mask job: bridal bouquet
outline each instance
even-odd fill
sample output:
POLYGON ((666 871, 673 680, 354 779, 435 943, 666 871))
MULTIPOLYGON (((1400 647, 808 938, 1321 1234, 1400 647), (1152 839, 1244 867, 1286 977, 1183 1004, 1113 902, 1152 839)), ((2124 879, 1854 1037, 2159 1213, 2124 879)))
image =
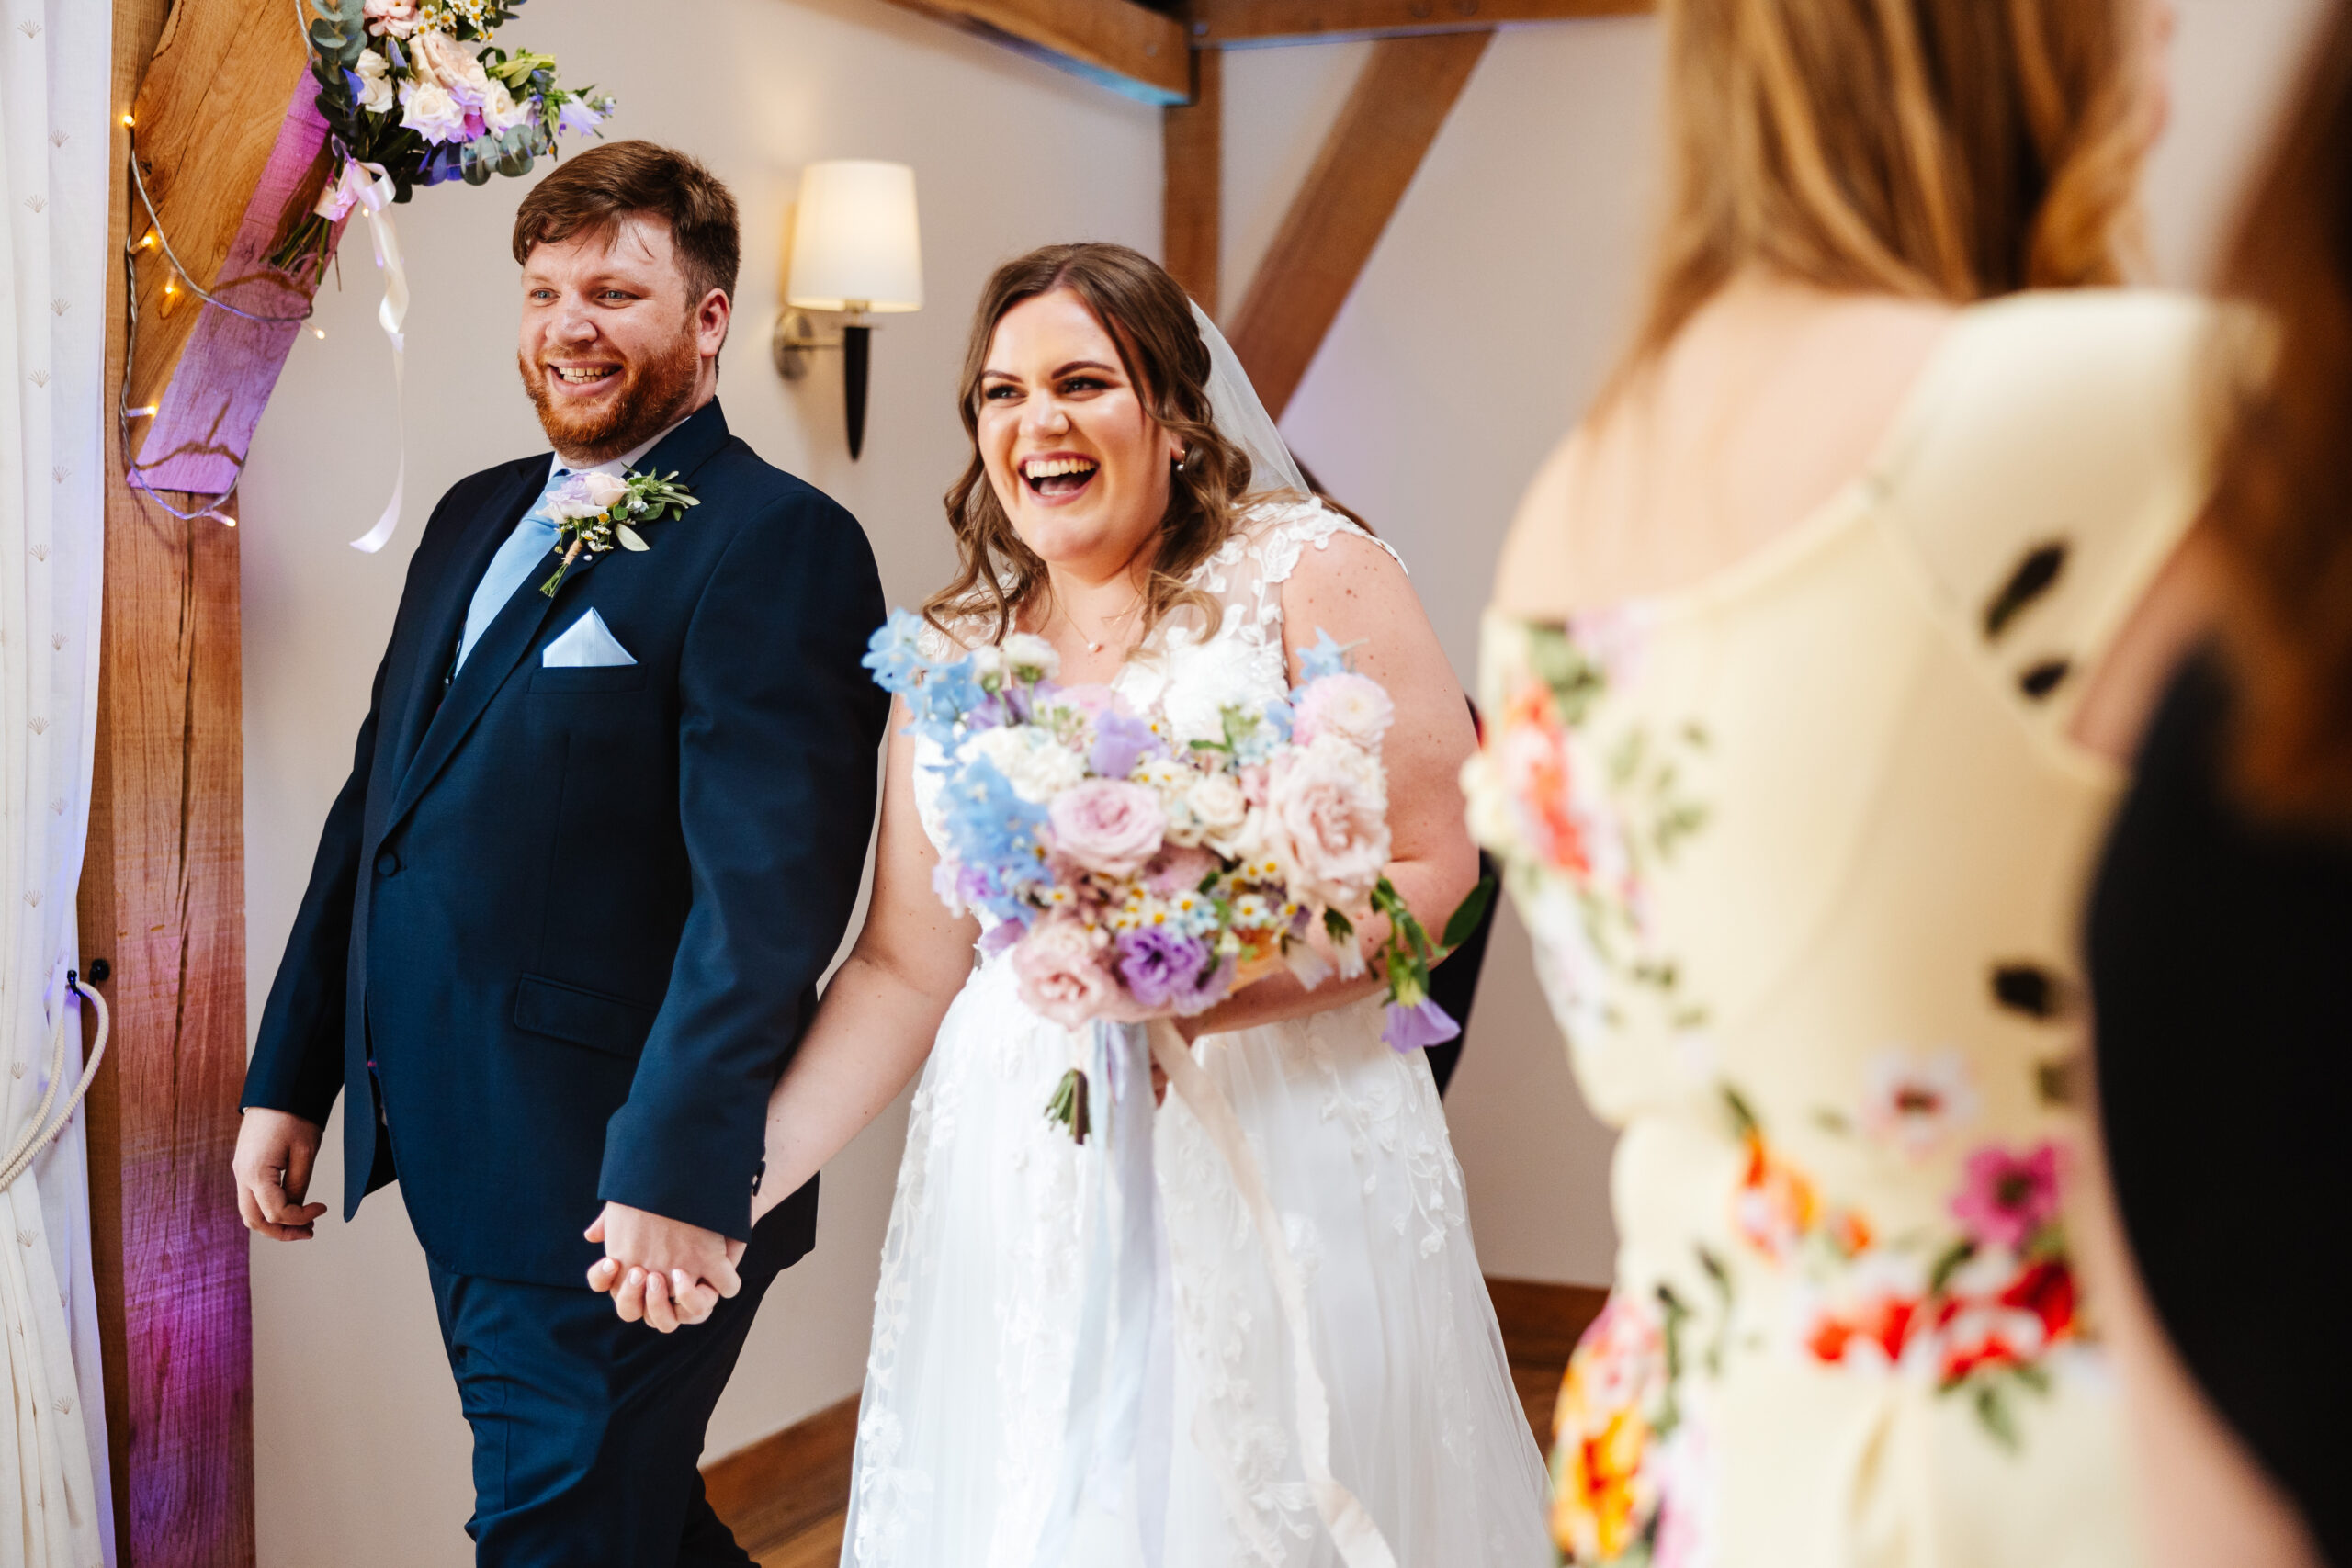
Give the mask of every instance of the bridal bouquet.
POLYGON ((324 258, 334 228, 358 202, 406 201, 414 186, 458 179, 482 185, 494 174, 524 175, 537 157, 553 154, 558 134, 590 134, 614 109, 609 96, 561 86, 552 56, 484 46, 523 0, 308 0, 314 17, 308 28, 319 111, 329 126, 336 167, 314 209, 297 220, 269 259, 272 265, 296 274, 324 258))
MULTIPOLYGON (((1073 1032, 1096 1020, 1128 1022, 1199 1013, 1256 980, 1286 970, 1312 988, 1335 972, 1351 979, 1366 973, 1355 925, 1372 914, 1387 917, 1391 931, 1374 959, 1387 981, 1386 1042, 1401 1052, 1443 1042, 1460 1030, 1427 995, 1430 964, 1474 930, 1490 887, 1475 889, 1436 944, 1382 872, 1391 852, 1381 745, 1395 711, 1384 688, 1353 670, 1327 632, 1302 659, 1302 683, 1273 701, 1222 707, 1216 735, 1179 740, 1164 711, 1138 712, 1108 686, 1057 686, 1058 657, 1044 638, 1019 633, 948 660, 925 657, 921 618, 900 610, 873 637, 865 661, 879 684, 908 702, 918 733, 938 745, 946 843, 934 886, 950 908, 984 918, 983 951, 1010 953, 1024 1002, 1073 1032)), ((1083 1074, 1065 1077, 1051 1112, 1082 1138, 1086 1118, 1083 1074)))

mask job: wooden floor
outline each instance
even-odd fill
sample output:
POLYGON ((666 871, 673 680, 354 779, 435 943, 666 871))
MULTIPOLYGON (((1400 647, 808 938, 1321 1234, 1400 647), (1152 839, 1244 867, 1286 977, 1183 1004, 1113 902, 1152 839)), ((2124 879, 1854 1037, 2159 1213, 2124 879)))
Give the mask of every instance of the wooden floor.
MULTIPOLYGON (((822 1411, 796 1426, 705 1468, 706 1484, 713 1506, 763 1568, 835 1568, 841 1554, 854 1438, 856 1401, 853 1398, 822 1411)), ((1487 1281, 1519 1393, 1540 1446, 1548 1449, 1551 1409, 1562 1372, 1577 1339, 1600 1308, 1605 1293, 1599 1289, 1496 1279, 1487 1281)))

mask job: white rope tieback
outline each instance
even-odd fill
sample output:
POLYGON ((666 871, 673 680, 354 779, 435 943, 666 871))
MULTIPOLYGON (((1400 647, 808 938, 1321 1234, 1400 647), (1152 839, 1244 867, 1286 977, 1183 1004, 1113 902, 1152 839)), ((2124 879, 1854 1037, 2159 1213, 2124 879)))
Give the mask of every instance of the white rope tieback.
POLYGON ((77 973, 69 969, 66 977, 67 992, 95 1005, 97 1014, 96 1035, 81 1077, 52 1122, 49 1119, 66 1065, 66 1026, 75 1010, 62 1004, 52 1035, 51 1060, 47 1087, 38 1110, 0 1168, 0 1190, 6 1190, 29 1167, 42 1147, 63 1129, 89 1089, 105 1053, 110 1031, 110 1013, 103 996, 80 985, 77 973))

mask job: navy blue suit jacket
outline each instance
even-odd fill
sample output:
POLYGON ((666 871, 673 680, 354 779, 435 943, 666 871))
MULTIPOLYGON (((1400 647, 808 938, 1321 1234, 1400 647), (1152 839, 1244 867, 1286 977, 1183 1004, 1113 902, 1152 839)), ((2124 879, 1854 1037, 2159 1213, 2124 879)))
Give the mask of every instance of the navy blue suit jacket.
MULTIPOLYGON (((887 700, 859 663, 885 605, 868 541, 847 511, 732 439, 715 401, 667 434, 639 468, 678 475, 701 504, 643 530, 650 550, 582 557, 553 600, 535 570, 446 685, 469 600, 492 557, 545 484, 545 456, 502 465, 458 482, 437 505, 413 558, 349 779, 330 810, 310 883, 266 1006, 242 1102, 322 1122, 346 1089, 345 1215, 396 1175, 424 1248, 453 1273, 572 1286, 600 1253, 580 1233, 611 1200, 744 1239, 762 1155, 765 1099, 801 1034, 854 907, 871 826, 887 700), (604 668, 544 668, 542 650, 594 607, 637 663, 604 668)), ((790 1261, 814 1242, 814 1182, 763 1222, 755 1250, 790 1261)))

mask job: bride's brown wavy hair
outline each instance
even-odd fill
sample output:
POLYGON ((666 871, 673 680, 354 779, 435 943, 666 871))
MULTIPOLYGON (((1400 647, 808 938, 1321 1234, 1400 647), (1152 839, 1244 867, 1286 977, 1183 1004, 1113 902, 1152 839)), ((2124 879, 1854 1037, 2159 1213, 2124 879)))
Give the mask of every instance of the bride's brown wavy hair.
POLYGON ((989 480, 978 440, 982 374, 997 325, 1023 301, 1064 288, 1076 295, 1111 336, 1149 415, 1187 454, 1171 473, 1170 496, 1144 586, 1144 630, 1180 608, 1194 609, 1213 634, 1221 616, 1215 597, 1187 584, 1192 572, 1228 539, 1248 502, 1252 464, 1214 424, 1208 388, 1212 359, 1194 322, 1188 296, 1159 265, 1131 248, 1100 242, 1044 246, 1001 266, 989 280, 977 309, 963 370, 960 413, 973 446, 968 467, 944 495, 945 513, 959 552, 958 571, 923 607, 925 618, 951 635, 992 621, 988 641, 1001 641, 1023 609, 1044 603, 1050 591, 1046 563, 1021 540, 989 480))
POLYGON ((1654 363, 1687 321, 1744 266, 1829 289, 1880 292, 1965 303, 2030 288, 2118 284, 2141 244, 2136 189, 2145 141, 2145 101, 2132 48, 2143 0, 1666 0, 1670 164, 1667 214, 1640 330, 1601 400, 1613 401, 1654 363))

